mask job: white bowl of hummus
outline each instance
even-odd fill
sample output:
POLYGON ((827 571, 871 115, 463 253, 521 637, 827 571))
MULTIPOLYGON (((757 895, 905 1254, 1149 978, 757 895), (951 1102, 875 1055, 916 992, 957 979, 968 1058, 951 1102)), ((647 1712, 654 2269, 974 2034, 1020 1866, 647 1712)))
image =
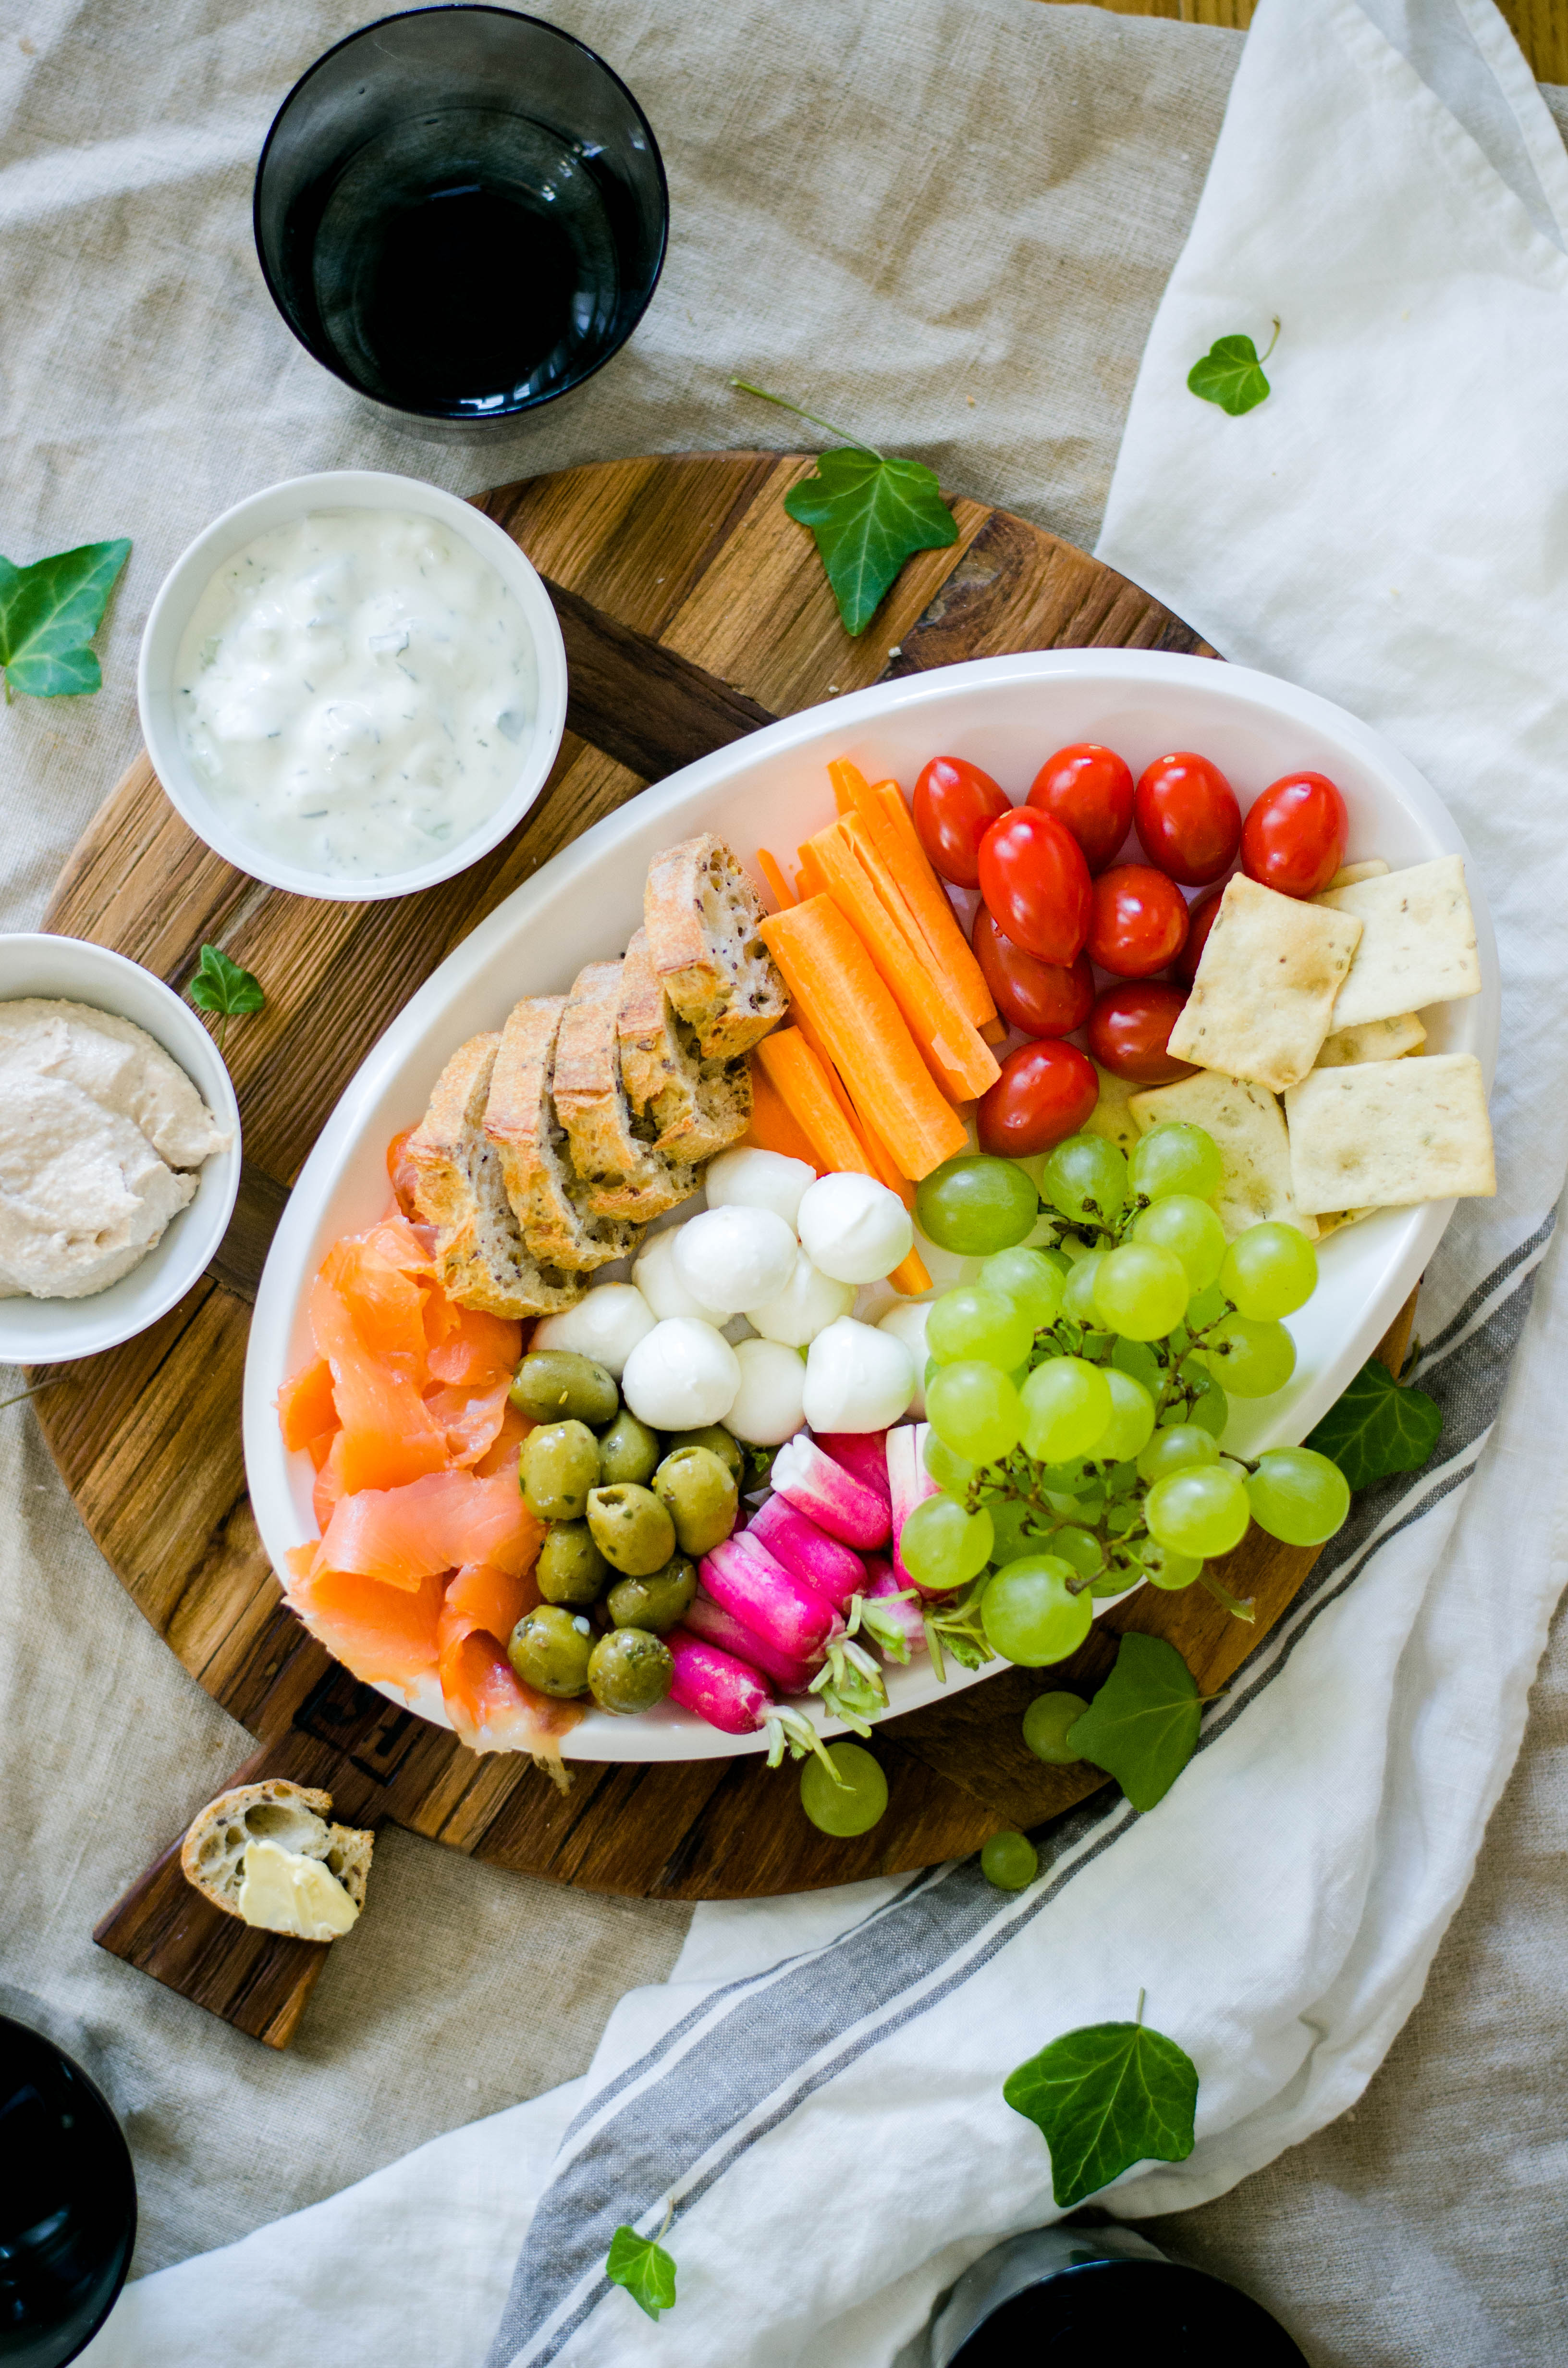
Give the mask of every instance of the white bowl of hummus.
POLYGON ((0 1361, 34 1364, 68 1361, 105 1350, 139 1334, 170 1310, 203 1274, 222 1241, 233 1208, 241 1172, 241 1127, 233 1085, 214 1041, 196 1013, 148 969, 90 941, 40 933, 0 935, 0 1361))

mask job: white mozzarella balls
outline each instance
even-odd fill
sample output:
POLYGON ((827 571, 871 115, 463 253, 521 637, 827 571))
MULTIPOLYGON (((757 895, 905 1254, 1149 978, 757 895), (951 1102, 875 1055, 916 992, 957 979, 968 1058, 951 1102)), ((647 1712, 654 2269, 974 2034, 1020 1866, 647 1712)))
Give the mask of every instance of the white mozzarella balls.
POLYGON ((782 1292, 764 1304, 744 1311, 753 1329, 764 1338, 793 1349, 806 1347, 827 1326, 852 1311, 855 1296, 854 1286, 834 1281, 818 1270, 803 1250, 797 1250, 791 1273, 782 1292))
POLYGON ((606 1283, 591 1290, 578 1306, 543 1319, 534 1327, 532 1349, 575 1351, 596 1360, 619 1382, 632 1349, 654 1328, 655 1315, 641 1291, 628 1283, 606 1283))
POLYGON ((918 1377, 909 1349, 892 1333, 869 1326, 845 1315, 817 1336, 808 1349, 803 1402, 805 1418, 814 1432, 857 1432, 885 1429, 898 1422, 909 1406, 918 1377))
POLYGON ((741 1386, 742 1372, 736 1351, 711 1325, 694 1317, 677 1316, 659 1321, 631 1350, 621 1377, 621 1393, 627 1406, 641 1421, 658 1430, 683 1430, 724 1421, 741 1386))
POLYGON ((876 1328, 902 1341, 912 1356, 916 1379, 915 1392, 907 1410, 915 1420, 926 1419, 924 1375, 929 1353, 926 1342, 926 1325, 930 1311, 929 1303, 901 1301, 878 1318, 876 1328))
POLYGON ((773 1210, 731 1205, 710 1210, 687 1222, 675 1236, 674 1272, 691 1295, 727 1316, 769 1302, 786 1288, 795 1262, 797 1247, 792 1227, 773 1210))
POLYGON ((806 1367, 797 1350, 767 1338, 743 1340, 734 1350, 741 1371, 740 1387, 726 1418, 728 1428, 739 1440, 757 1446, 776 1446, 797 1434, 804 1422, 803 1398, 806 1367))
POLYGON ((914 1246, 914 1221, 896 1194, 872 1177, 847 1171, 826 1175, 812 1184, 801 1201, 798 1222, 801 1241, 815 1268, 839 1282, 859 1285, 884 1278, 902 1263, 914 1246))
POLYGON ((722 1153, 710 1163, 705 1174, 706 1201, 710 1211, 726 1205, 771 1210, 795 1231, 801 1197, 815 1179, 815 1170, 805 1162, 768 1150, 746 1147, 722 1153))
POLYGON ((681 1281, 675 1261, 676 1244, 684 1225, 651 1234, 633 1266, 633 1281, 658 1321, 682 1316, 699 1318, 718 1328, 725 1322, 727 1313, 693 1294, 681 1281))

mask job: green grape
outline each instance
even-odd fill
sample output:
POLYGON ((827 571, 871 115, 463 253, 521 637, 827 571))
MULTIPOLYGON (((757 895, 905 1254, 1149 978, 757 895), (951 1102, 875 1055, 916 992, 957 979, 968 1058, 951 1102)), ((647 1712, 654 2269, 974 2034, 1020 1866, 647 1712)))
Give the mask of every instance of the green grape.
POLYGON ((1121 1338, 1118 1339, 1111 1352, 1110 1366, 1136 1379, 1156 1400, 1162 1388, 1164 1376, 1159 1360, 1148 1344, 1121 1338))
POLYGON ((1267 1532, 1285 1543, 1304 1546, 1322 1544, 1342 1527, 1350 1508, 1350 1490, 1339 1467, 1319 1453, 1301 1446, 1266 1451, 1258 1460, 1258 1471, 1245 1482, 1253 1517, 1267 1532))
POLYGON ((1278 1223, 1263 1223, 1247 1229, 1231 1244, 1219 1277, 1223 1290, 1244 1316, 1258 1321, 1278 1320, 1298 1310, 1312 1297, 1319 1276, 1313 1245, 1293 1226, 1278 1223))
POLYGON ((1079 1764, 1082 1757, 1068 1742, 1069 1731, 1077 1719, 1085 1713, 1089 1705, 1085 1699, 1070 1691, 1059 1691, 1038 1695, 1029 1704, 1023 1717, 1023 1736, 1028 1749, 1046 1764, 1063 1766, 1079 1764))
POLYGON ((1294 1371, 1296 1360, 1295 1342, 1282 1325, 1273 1322, 1256 1322, 1238 1314, 1230 1316, 1210 1332, 1195 1354, 1216 1374, 1230 1395, 1244 1398, 1267 1396, 1283 1387, 1294 1371))
POLYGON ((1166 1337, 1180 1322, 1190 1295, 1187 1274, 1179 1258, 1169 1249, 1130 1240, 1108 1253, 1094 1275, 1094 1303, 1104 1326, 1116 1334, 1147 1341, 1166 1337))
POLYGON ((982 1871, 988 1882, 1000 1890, 1014 1892, 1024 1890, 1035 1878, 1039 1871, 1038 1852, 1024 1834, 1006 1829, 990 1836, 980 1852, 982 1871))
POLYGON ((926 1470, 948 1497, 960 1497, 966 1493, 979 1468, 975 1463, 957 1454, 941 1440, 935 1429, 928 1428, 923 1456, 926 1470))
POLYGON ((835 1783, 815 1753, 808 1757, 801 1773, 800 1792, 802 1809, 812 1823, 827 1835, 847 1839, 867 1832, 880 1821, 888 1804, 888 1783, 883 1770, 871 1754, 856 1743, 835 1741, 825 1748, 839 1781, 835 1783))
POLYGON ((1031 1372, 1022 1393, 1024 1445, 1031 1458, 1045 1464, 1074 1462, 1092 1453, 1108 1426, 1111 1413, 1110 1393, 1102 1370, 1077 1358, 1062 1357, 1046 1360, 1031 1372))
POLYGON ((938 1366, 971 1358, 1007 1372, 1026 1360, 1033 1341, 1033 1326, 1011 1301, 996 1292, 970 1284, 949 1290, 931 1304, 926 1324, 926 1348, 938 1366))
POLYGON ((1221 1157, 1216 1143, 1203 1129, 1186 1121, 1165 1121, 1142 1136, 1131 1153, 1129 1165, 1132 1190, 1153 1202, 1172 1195, 1190 1195, 1207 1202, 1218 1192, 1222 1178, 1221 1157))
POLYGON ((998 1654, 1016 1664, 1030 1667, 1045 1666, 1066 1657, 1082 1644, 1092 1623, 1092 1599, 1087 1590, 1074 1595, 1068 1587, 1074 1575, 1065 1561, 1050 1554, 1035 1554, 1006 1565, 988 1582, 981 1603, 982 1622, 988 1642, 998 1654))
POLYGON ((1153 1433, 1155 1420, 1155 1401, 1142 1383, 1114 1366, 1101 1368, 1111 1400, 1111 1419, 1097 1446, 1100 1458, 1122 1464, 1138 1455, 1153 1433))
POLYGON ((940 1166, 916 1188, 915 1216, 919 1226, 933 1245, 959 1255, 983 1258, 1023 1242, 1033 1229, 1039 1214, 1039 1194, 1025 1170, 1012 1160, 981 1155, 960 1155, 940 1166))
POLYGON ((1167 1248, 1181 1260, 1192 1292, 1201 1292, 1216 1281, 1227 1255, 1226 1235, 1218 1215, 1206 1201, 1188 1194, 1175 1193, 1157 1200, 1137 1216, 1131 1232, 1133 1240, 1167 1248))
POLYGON ((1174 1423, 1155 1430, 1137 1457, 1139 1475, 1151 1486, 1174 1472, 1187 1467, 1215 1463, 1219 1458, 1218 1441, 1210 1430, 1195 1423, 1174 1423))
POLYGON ((1193 1396, 1188 1421, 1211 1432, 1217 1440, 1222 1438, 1229 1419, 1229 1406, 1224 1390, 1195 1356, 1190 1355, 1182 1360, 1177 1373, 1182 1384, 1193 1396))
POLYGON ((1124 1594, 1136 1584, 1139 1573, 1113 1565, 1108 1565, 1102 1572, 1090 1580, 1089 1592, 1096 1600, 1110 1600, 1124 1594))
POLYGON ((1062 1315, 1084 1326, 1093 1326, 1097 1320, 1095 1297, 1095 1278, 1108 1253, 1101 1249, 1091 1249, 1077 1259, 1064 1285, 1062 1310, 1062 1315))
POLYGON ((1247 1490, 1233 1471, 1207 1464, 1183 1468, 1154 1483, 1145 1501, 1145 1516, 1152 1537, 1178 1553, 1205 1558, 1227 1553, 1242 1540, 1251 1521, 1247 1490))
POLYGON ((1194 1293, 1189 1304, 1185 1320, 1189 1331, 1194 1333, 1205 1329, 1227 1313, 1230 1304, 1223 1290, 1217 1281, 1194 1293))
POLYGON ((1029 1255, 1043 1258, 1063 1280, 1071 1270, 1073 1260, 1064 1248, 1059 1245, 1040 1245, 1031 1246, 1029 1255))
POLYGON ((991 1365, 971 1360, 939 1367, 926 1387, 927 1418, 937 1434, 954 1452, 982 1464, 1004 1459, 1018 1442, 1023 1420, 1019 1394, 1009 1377, 991 1365))
POLYGON ((1191 1585, 1199 1577, 1203 1567, 1202 1558, 1169 1549, 1152 1538, 1141 1542, 1137 1549, 1137 1557, 1144 1577, 1154 1587, 1169 1591, 1178 1591, 1191 1585))
POLYGON ((997 1253, 984 1263, 978 1279, 982 1289, 1002 1294, 1018 1309, 1036 1331, 1054 1322, 1060 1311, 1067 1261, 1061 1253, 1042 1251, 1037 1248, 1018 1247, 997 1253))
POLYGON ((925 1499, 909 1513, 900 1537, 899 1552, 911 1577, 921 1587, 947 1591, 974 1578, 991 1559, 994 1534, 991 1515, 983 1508, 971 1515, 950 1498, 940 1495, 925 1499))
POLYGON ((1017 1499, 997 1497, 986 1499, 986 1508, 992 1517, 994 1535, 991 1560, 999 1565, 1043 1548, 1045 1541, 1038 1515, 1034 1515, 1029 1507, 1017 1499), (1025 1523, 1032 1520, 1037 1524, 1033 1530, 1026 1530, 1025 1523))
POLYGON ((1126 1157, 1116 1145, 1102 1136, 1079 1134, 1067 1137, 1049 1154, 1041 1172, 1041 1192, 1064 1216, 1075 1222, 1090 1219, 1114 1221, 1127 1202, 1129 1186, 1126 1157))
POLYGON ((1041 1543, 1050 1554, 1068 1563, 1078 1577, 1093 1580, 1101 1571, 1104 1565, 1104 1554, 1099 1539, 1089 1530, 1069 1524, 1057 1529, 1041 1543))

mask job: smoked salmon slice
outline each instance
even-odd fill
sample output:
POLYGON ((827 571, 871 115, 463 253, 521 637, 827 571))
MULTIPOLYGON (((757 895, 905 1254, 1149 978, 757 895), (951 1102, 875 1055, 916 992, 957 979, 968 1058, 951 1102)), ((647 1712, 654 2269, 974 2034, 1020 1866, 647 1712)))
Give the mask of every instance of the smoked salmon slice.
POLYGON ((317 1356, 281 1386, 276 1401, 284 1444, 291 1452, 307 1449, 313 1439, 338 1427, 338 1417, 334 1397, 331 1369, 324 1357, 317 1356))
MULTIPOLYGON (((356 1316, 324 1269, 312 1286, 309 1313, 318 1349, 330 1365, 336 1409, 344 1433, 335 1449, 344 1486, 350 1492, 368 1488, 387 1489, 442 1470, 449 1462, 445 1436, 419 1395, 425 1377, 422 1310, 416 1310, 419 1334, 418 1381, 373 1354, 360 1335, 356 1316)), ((397 1276, 416 1301, 420 1294, 403 1277, 397 1276)))
POLYGON ((357 1572, 396 1587, 413 1588, 423 1578, 466 1564, 486 1562, 514 1574, 531 1567, 543 1539, 545 1526, 525 1508, 515 1483, 504 1475, 480 1480, 463 1470, 430 1474, 402 1486, 348 1492, 337 1503, 322 1540, 323 1561, 334 1570, 357 1572))
POLYGON ((505 1648, 517 1621, 541 1599, 532 1571, 512 1575, 486 1563, 460 1567, 447 1583, 437 1629, 437 1643, 441 1652, 471 1633, 482 1630, 505 1648))
POLYGON ((563 1790, 567 1780, 561 1764, 561 1741, 580 1720, 584 1713, 578 1702, 551 1700, 522 1687, 495 1640, 483 1631, 473 1631, 452 1643, 441 1653, 439 1667, 444 1702, 460 1740, 473 1752, 528 1751, 548 1769, 563 1790))
POLYGON ((404 1590, 360 1575, 338 1572, 321 1564, 319 1545, 293 1550, 289 1558, 294 1568, 285 1588, 288 1600, 312 1634, 356 1677, 365 1683, 391 1682, 410 1690, 438 1664, 437 1630, 444 1591, 442 1580, 433 1576, 404 1590))

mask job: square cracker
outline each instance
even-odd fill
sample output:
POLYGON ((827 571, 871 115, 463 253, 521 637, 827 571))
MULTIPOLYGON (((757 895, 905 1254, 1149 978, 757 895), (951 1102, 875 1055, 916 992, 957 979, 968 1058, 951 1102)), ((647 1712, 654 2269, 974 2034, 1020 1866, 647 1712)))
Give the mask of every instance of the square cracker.
POLYGON ((1213 1204, 1230 1238, 1266 1220, 1291 1224, 1312 1239, 1317 1237, 1316 1219, 1302 1213, 1294 1196, 1287 1128, 1278 1100, 1263 1087, 1206 1070, 1172 1084, 1133 1094, 1130 1107, 1142 1133, 1163 1121, 1184 1121, 1208 1131, 1220 1150, 1223 1176, 1213 1204))
POLYGON ((1095 1062, 1100 1094, 1095 1110, 1082 1131, 1107 1138, 1126 1153, 1131 1153, 1140 1139, 1140 1130, 1130 1108, 1131 1098, 1141 1088, 1106 1070, 1095 1062))
POLYGON ((1493 1146, 1483 1071, 1474 1055, 1456 1054, 1361 1064, 1315 1072, 1285 1098, 1296 1201, 1311 1212, 1403 1205, 1450 1197, 1485 1197, 1495 1191, 1493 1146))
POLYGON ((1426 1030, 1416 1014, 1409 1013, 1396 1017, 1361 1023, 1335 1032, 1325 1039, 1314 1065, 1320 1069, 1348 1065, 1368 1061, 1391 1060, 1416 1052, 1426 1041, 1426 1030))
POLYGON ((1203 951, 1190 995, 1171 1032, 1167 1049, 1175 1057, 1281 1092, 1309 1074, 1330 1027, 1330 1017, 1349 972, 1362 928, 1358 917, 1284 896, 1238 873, 1228 883, 1203 951))
POLYGON ((1465 886, 1462 859, 1452 855, 1324 893, 1314 904, 1361 919, 1364 932, 1333 1011, 1333 1031, 1479 993, 1481 979, 1473 917, 1465 886))

